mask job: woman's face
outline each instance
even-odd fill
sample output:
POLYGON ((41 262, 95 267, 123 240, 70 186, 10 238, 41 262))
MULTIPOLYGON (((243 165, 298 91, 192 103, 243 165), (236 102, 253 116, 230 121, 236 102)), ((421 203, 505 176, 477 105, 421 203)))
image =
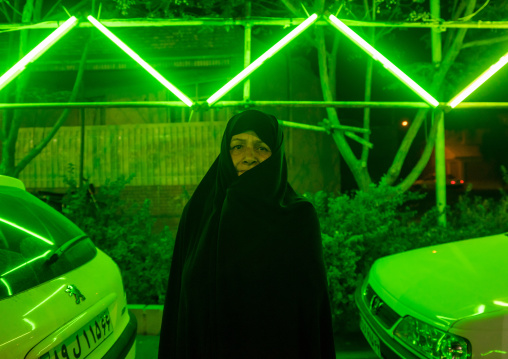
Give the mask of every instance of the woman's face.
POLYGON ((230 143, 230 153, 233 164, 239 176, 264 161, 272 155, 270 147, 261 140, 254 131, 247 131, 233 136, 230 143))

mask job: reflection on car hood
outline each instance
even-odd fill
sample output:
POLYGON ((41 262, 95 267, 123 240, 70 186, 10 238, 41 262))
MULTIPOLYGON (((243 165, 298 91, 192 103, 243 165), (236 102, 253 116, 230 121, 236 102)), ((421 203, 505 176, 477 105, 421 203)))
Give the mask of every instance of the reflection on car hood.
POLYGON ((374 289, 391 297, 388 301, 395 307, 398 303, 432 322, 448 325, 459 319, 506 308, 508 304, 508 268, 507 264, 508 244, 508 236, 504 234, 490 236, 427 247, 381 258, 375 262, 370 273, 370 282, 374 289))

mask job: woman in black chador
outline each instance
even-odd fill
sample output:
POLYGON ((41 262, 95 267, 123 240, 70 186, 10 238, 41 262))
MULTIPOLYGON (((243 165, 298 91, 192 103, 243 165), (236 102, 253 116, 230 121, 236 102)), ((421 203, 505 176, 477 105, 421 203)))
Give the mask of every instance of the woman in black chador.
POLYGON ((287 181, 287 167, 283 145, 283 134, 275 117, 256 110, 249 110, 236 115, 229 121, 222 140, 220 154, 203 179, 183 211, 176 239, 164 310, 159 351, 159 359, 272 359, 308 359, 335 358, 326 274, 323 260, 319 222, 314 208, 308 201, 297 195, 287 181))

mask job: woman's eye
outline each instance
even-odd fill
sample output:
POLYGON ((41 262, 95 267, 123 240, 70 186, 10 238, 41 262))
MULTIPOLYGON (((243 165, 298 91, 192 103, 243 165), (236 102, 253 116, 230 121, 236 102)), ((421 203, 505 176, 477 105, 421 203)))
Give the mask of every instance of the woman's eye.
POLYGON ((264 147, 260 147, 259 149, 263 151, 269 151, 268 148, 264 147))
POLYGON ((241 145, 237 145, 232 147, 231 146, 231 150, 236 150, 234 149, 238 150, 241 149, 242 146, 241 145))

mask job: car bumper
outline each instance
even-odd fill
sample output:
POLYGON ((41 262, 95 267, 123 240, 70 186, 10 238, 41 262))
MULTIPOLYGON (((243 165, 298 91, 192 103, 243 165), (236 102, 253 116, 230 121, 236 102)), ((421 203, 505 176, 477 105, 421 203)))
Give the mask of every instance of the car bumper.
POLYGON ((128 311, 129 317, 129 322, 120 336, 113 346, 109 350, 103 358, 104 359, 124 359, 132 356, 132 351, 135 346, 135 341, 137 330, 137 320, 132 312, 128 311))
POLYGON ((401 344, 392 337, 392 331, 396 324, 391 329, 385 329, 379 322, 373 314, 364 299, 363 291, 366 284, 365 282, 363 285, 358 287, 355 293, 355 301, 358 308, 359 308, 361 320, 363 321, 362 330, 367 340, 376 354, 384 359, 398 359, 402 358, 407 359, 420 359, 425 358, 416 355, 401 344))

